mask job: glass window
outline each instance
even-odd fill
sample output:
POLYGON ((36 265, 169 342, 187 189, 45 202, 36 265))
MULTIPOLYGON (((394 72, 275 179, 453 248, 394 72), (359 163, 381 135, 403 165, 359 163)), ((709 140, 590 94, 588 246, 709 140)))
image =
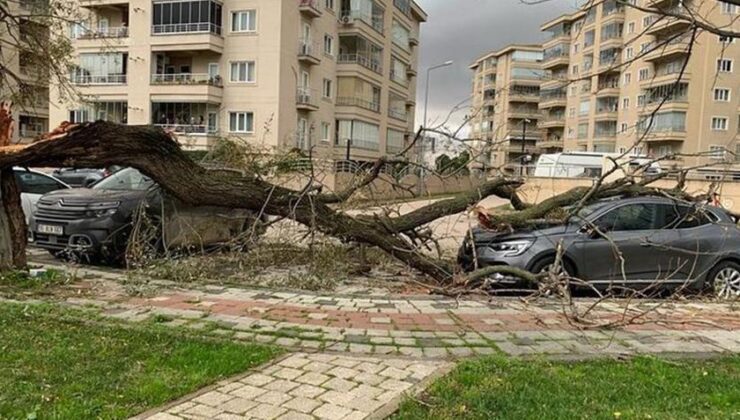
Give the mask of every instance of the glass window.
POLYGON ((658 207, 653 204, 632 204, 619 207, 610 211, 605 215, 600 217, 595 223, 601 230, 606 232, 619 231, 632 231, 653 229, 658 207))
POLYGON ((661 214, 657 225, 665 229, 688 229, 710 224, 712 219, 706 212, 699 208, 682 205, 669 205, 665 204, 660 206, 661 214))
POLYGON ((252 133, 254 129, 253 113, 249 112, 229 112, 229 131, 235 133, 252 133))
POLYGON ((392 25, 392 39, 394 43, 403 49, 408 50, 410 46, 409 41, 410 35, 410 31, 396 20, 393 20, 392 25))
POLYGON ((65 186, 52 178, 44 175, 26 171, 17 171, 15 173, 17 183, 22 193, 37 194, 42 195, 54 191, 67 188, 65 186))
POLYGON ((247 83, 251 83, 255 82, 255 62, 251 61, 237 61, 231 63, 230 81, 233 82, 247 83))
POLYGON ((131 168, 127 168, 116 173, 100 181, 93 186, 93 189, 127 191, 145 191, 155 185, 154 181, 150 178, 142 174, 138 170, 131 168))
POLYGON ((714 101, 729 102, 730 100, 730 89, 724 88, 715 88, 714 91, 714 101))
POLYGON ((326 122, 322 122, 321 125, 321 141, 324 142, 330 142, 331 136, 331 124, 326 122))
POLYGON ((256 31, 256 10, 246 10, 244 11, 240 11, 232 12, 232 25, 231 30, 234 32, 252 32, 256 31))
POLYGON ((728 128, 728 121, 729 121, 727 117, 712 117, 711 124, 711 129, 717 131, 726 131, 728 128))

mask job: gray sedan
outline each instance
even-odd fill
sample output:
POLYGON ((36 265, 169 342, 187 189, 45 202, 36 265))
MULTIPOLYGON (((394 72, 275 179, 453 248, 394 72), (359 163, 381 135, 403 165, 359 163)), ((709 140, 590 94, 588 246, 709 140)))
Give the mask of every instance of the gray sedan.
MULTIPOLYGON (((639 197, 599 201, 580 210, 567 224, 534 227, 503 234, 476 227, 466 238, 459 252, 459 262, 468 269, 496 265, 507 265, 538 273, 549 268, 555 260, 559 243, 563 250, 563 269, 571 276, 588 282, 598 289, 605 289, 617 284, 635 289, 658 283, 665 286, 690 286, 694 288, 713 287, 717 295, 724 298, 740 295, 740 231, 734 219, 727 212, 718 208, 661 197, 639 197)), ((492 280, 494 284, 505 286, 519 286, 520 280, 497 274, 492 280)))

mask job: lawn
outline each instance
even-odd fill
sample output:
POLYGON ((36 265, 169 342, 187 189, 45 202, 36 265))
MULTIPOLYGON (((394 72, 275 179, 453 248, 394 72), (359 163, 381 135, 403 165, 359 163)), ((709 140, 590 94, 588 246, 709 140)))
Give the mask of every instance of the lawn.
POLYGON ((446 377, 436 382, 420 400, 407 400, 395 418, 405 419, 613 419, 740 419, 740 356, 706 361, 667 361, 651 358, 638 358, 628 362, 610 361, 596 361, 573 363, 510 360, 495 357, 465 362, 446 377))
POLYGON ((72 419, 95 418, 125 418, 162 404, 223 378, 237 374, 275 357, 280 351, 272 347, 221 342, 192 336, 157 325, 141 325, 129 328, 122 324, 90 321, 94 317, 81 311, 64 309, 48 305, 26 305, 2 303, 0 307, 0 418, 57 418, 72 419))

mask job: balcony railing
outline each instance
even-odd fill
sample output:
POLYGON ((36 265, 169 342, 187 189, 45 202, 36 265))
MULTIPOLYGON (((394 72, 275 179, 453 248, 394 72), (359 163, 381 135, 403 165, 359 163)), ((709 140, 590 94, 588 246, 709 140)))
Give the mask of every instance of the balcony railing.
POLYGON ((621 87, 620 86, 618 78, 598 83, 598 90, 613 89, 621 87))
POLYGON ((180 85, 208 85, 222 87, 222 79, 219 75, 215 75, 195 73, 179 73, 177 74, 153 74, 151 77, 151 84, 160 85, 167 85, 171 84, 180 85))
POLYGON ((211 33, 221 35, 222 33, 222 27, 211 23, 204 22, 202 23, 192 23, 170 24, 158 24, 152 26, 152 34, 157 35, 181 33, 211 33))
POLYGON ((358 64, 369 69, 374 72, 382 75, 382 65, 379 60, 368 57, 361 54, 353 54, 339 54, 338 59, 338 64, 358 64))
POLYGON ((569 57, 569 51, 565 50, 556 50, 552 51, 545 51, 543 58, 543 61, 546 62, 562 58, 566 58, 569 57))
POLYGON ((406 76, 406 72, 401 73, 397 73, 394 69, 390 71, 390 76, 391 80, 392 80, 403 85, 407 85, 408 83, 408 79, 406 76))
POLYGON ((314 16, 318 17, 322 14, 321 9, 319 5, 319 0, 299 0, 299 10, 307 13, 311 16, 314 16))
POLYGON ((70 83, 78 85, 122 85, 127 83, 127 74, 110 74, 108 75, 74 75, 70 76, 70 83))
POLYGON ((388 113, 389 116, 393 118, 405 121, 407 120, 407 114, 405 108, 404 110, 400 110, 391 108, 389 108, 388 113))
POLYGON ((317 98, 316 91, 309 88, 303 87, 298 87, 296 95, 296 104, 300 105, 312 107, 318 107, 316 99, 317 98))
POLYGON ((83 40, 88 39, 124 38, 129 36, 128 26, 122 26, 120 27, 112 27, 92 29, 86 29, 79 32, 74 35, 74 38, 83 40))
POLYGON ((190 135, 202 135, 215 134, 217 131, 217 127, 207 125, 193 124, 154 124, 155 126, 160 127, 166 131, 190 135))
POLYGON ((380 112, 380 106, 379 102, 369 99, 362 98, 356 97, 352 97, 338 96, 336 102, 337 106, 354 106, 370 110, 376 112, 380 112))

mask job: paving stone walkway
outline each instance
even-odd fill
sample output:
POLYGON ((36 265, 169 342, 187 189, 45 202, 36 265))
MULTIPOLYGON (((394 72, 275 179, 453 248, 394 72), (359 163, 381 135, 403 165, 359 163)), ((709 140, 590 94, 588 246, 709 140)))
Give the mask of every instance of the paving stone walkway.
POLYGON ((524 301, 518 298, 507 298, 458 300, 428 296, 402 297, 281 292, 216 286, 181 288, 162 283, 154 296, 132 297, 125 292, 117 274, 97 273, 94 282, 74 285, 81 289, 79 295, 65 300, 68 305, 97 309, 101 315, 130 322, 155 322, 176 328, 197 330, 201 334, 231 339, 275 344, 296 352, 276 363, 205 390, 150 414, 155 419, 196 418, 327 419, 382 418, 393 411, 404 393, 422 389, 428 380, 448 370, 456 359, 479 355, 503 354, 515 357, 545 357, 575 359, 602 357, 627 357, 634 354, 697 355, 740 353, 740 303, 685 301, 612 300, 600 303, 588 298, 576 299, 574 309, 588 321, 576 325, 558 300, 524 301), (632 320, 622 327, 623 320, 632 320))
POLYGON ((383 418, 394 411, 406 393, 420 391, 430 380, 439 376, 451 367, 451 363, 429 362, 395 358, 365 357, 325 354, 294 353, 283 359, 241 377, 225 381, 177 401, 167 406, 136 417, 136 419, 163 420, 198 419, 293 419, 298 420, 325 419, 346 420, 374 418, 383 418))

